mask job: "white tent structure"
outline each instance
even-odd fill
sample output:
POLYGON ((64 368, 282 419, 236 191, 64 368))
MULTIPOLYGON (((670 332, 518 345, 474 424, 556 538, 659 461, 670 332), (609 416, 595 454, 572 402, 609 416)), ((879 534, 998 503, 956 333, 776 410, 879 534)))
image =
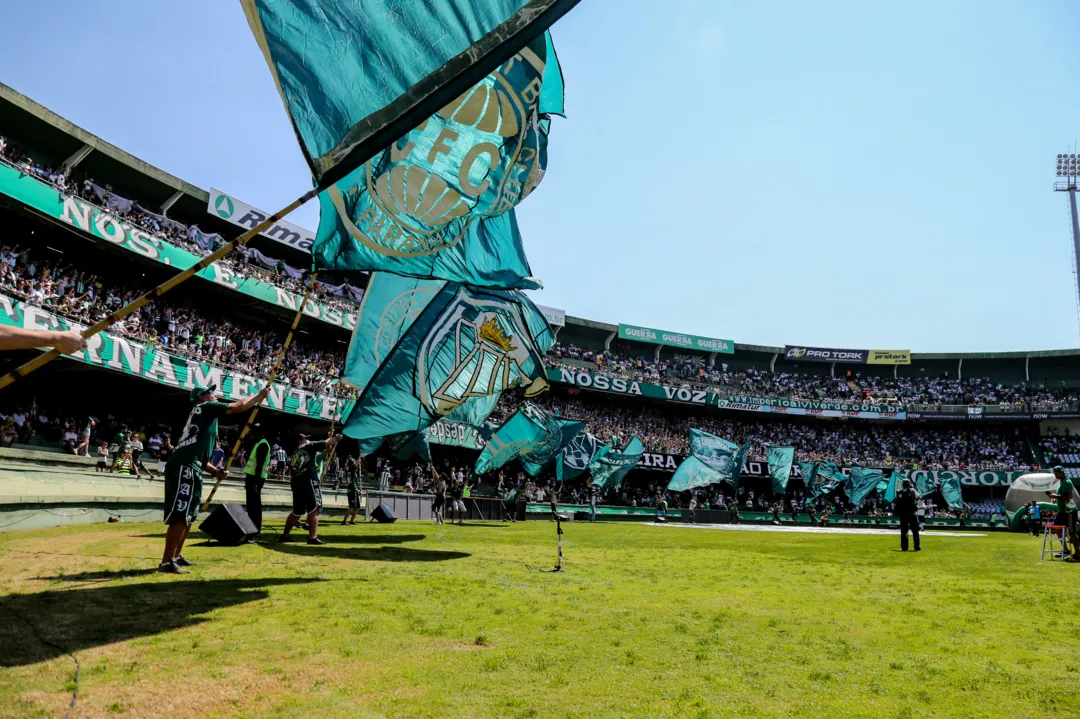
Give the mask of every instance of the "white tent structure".
POLYGON ((1015 529, 1016 525, 1013 520, 1016 513, 1026 505, 1033 501, 1039 504, 1046 504, 1050 501, 1045 492, 1056 491, 1059 482, 1052 473, 1029 473, 1021 476, 1012 483, 1007 492, 1004 504, 1006 514, 1009 519, 1009 526, 1015 529))

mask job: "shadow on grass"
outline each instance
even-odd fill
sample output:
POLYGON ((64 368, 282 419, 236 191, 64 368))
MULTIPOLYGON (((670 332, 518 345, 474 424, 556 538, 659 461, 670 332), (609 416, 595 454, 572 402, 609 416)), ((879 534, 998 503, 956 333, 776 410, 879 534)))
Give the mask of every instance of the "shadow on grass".
POLYGON ((194 581, 170 577, 168 581, 9 595, 0 598, 0 647, 0 667, 22 666, 47 660, 63 655, 58 648, 43 644, 35 635, 33 630, 13 612, 33 623, 44 638, 73 652, 192 626, 209 620, 200 616, 217 609, 265 599, 271 586, 309 583, 322 580, 302 578, 194 581))
POLYGON ((141 568, 139 569, 117 570, 105 570, 85 572, 76 574, 64 574, 47 577, 35 577, 35 581, 52 581, 57 580, 61 581, 82 582, 105 581, 145 576, 157 573, 155 568, 141 568))
MULTIPOLYGON (((400 544, 421 541, 427 537, 421 534, 395 535, 375 535, 351 534, 340 527, 327 527, 323 524, 319 525, 319 537, 328 543, 337 544, 400 544)), ((294 529, 294 537, 306 542, 306 532, 296 534, 294 529)))
POLYGON ((262 545, 267 549, 286 554, 311 557, 328 557, 353 560, 391 562, 430 562, 469 558, 469 553, 455 551, 425 550, 394 546, 343 548, 329 543, 335 541, 329 537, 324 537, 328 544, 319 546, 306 544, 306 536, 293 543, 281 544, 274 542, 262 545))

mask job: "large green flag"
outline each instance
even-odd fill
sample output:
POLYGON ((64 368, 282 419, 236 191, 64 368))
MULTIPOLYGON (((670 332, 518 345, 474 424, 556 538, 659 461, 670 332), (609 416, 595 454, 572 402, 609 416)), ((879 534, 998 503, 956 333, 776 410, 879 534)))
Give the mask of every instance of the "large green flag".
POLYGON ((845 492, 853 504, 857 506, 861 504, 870 493, 875 490, 883 479, 883 474, 880 470, 870 469, 854 466, 849 470, 849 474, 844 486, 845 492))
POLYGON ((611 487, 617 487, 625 475, 636 466, 640 460, 644 448, 642 442, 635 435, 624 449, 618 452, 611 450, 599 453, 589 465, 592 484, 604 489, 611 487))
POLYGON ((557 482, 575 478, 584 472, 601 451, 610 451, 610 447, 602 443, 597 437, 586 431, 581 431, 562 451, 556 461, 556 472, 557 482))
POLYGON ((742 448, 730 441, 697 429, 690 429, 690 456, 683 461, 672 476, 668 486, 668 490, 681 492, 693 488, 721 482, 727 482, 737 487, 742 464, 745 460, 748 443, 742 448))
POLYGON ((808 504, 818 497, 827 495, 843 485, 846 479, 842 473, 833 462, 803 462, 799 464, 807 490, 806 504, 808 504))
POLYGON ((474 466, 473 473, 475 477, 499 468, 513 460, 520 458, 545 445, 557 429, 550 426, 547 421, 549 415, 530 403, 526 403, 492 434, 482 450, 474 466))
POLYGON ((470 285, 499 288, 537 288, 524 253, 513 208, 541 182, 547 162, 547 136, 552 112, 562 112, 561 75, 549 37, 539 37, 477 86, 469 90, 381 153, 320 195, 321 221, 313 252, 315 268, 337 270, 380 270, 417 277, 445 279, 470 285))
POLYGON ((421 281, 377 272, 372 278, 363 301, 347 359, 343 379, 361 390, 344 427, 344 434, 359 440, 422 431, 443 417, 481 427, 503 391, 523 387, 528 398, 547 389, 542 358, 555 339, 542 313, 520 292, 478 290, 451 283, 421 281))
POLYGON ((953 510, 959 510, 963 508, 963 503, 960 480, 956 477, 944 480, 941 484, 941 492, 949 508, 953 510))
POLYGON ((918 495, 921 498, 928 496, 938 489, 939 485, 935 474, 928 472, 915 472, 915 488, 918 495))
POLYGON ((887 502, 892 503, 895 499, 896 494, 904 477, 899 469, 893 468, 886 487, 882 495, 883 499, 887 502))
MULTIPOLYGON (((271 71, 314 177, 321 183, 332 183, 391 145, 505 64, 579 1, 575 0, 428 0, 413 2, 389 2, 385 0, 241 0, 249 25, 271 71)), ((486 102, 475 102, 467 107, 486 118, 486 102)), ((537 58, 542 68, 547 56, 537 58)), ((500 110, 506 100, 499 98, 500 110)))
POLYGON ((794 448, 768 446, 767 451, 768 470, 772 483, 772 491, 776 494, 784 496, 791 473, 795 452, 794 448))

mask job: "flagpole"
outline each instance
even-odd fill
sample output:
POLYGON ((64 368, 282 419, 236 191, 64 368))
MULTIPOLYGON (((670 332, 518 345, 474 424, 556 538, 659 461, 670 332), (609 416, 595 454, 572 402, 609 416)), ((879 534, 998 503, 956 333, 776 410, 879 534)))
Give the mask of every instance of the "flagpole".
MULTIPOLYGON (((281 210, 268 217, 260 223, 187 269, 175 275, 151 290, 111 313, 91 326, 83 329, 80 333, 84 338, 89 338, 101 332, 189 279, 198 272, 235 250, 237 247, 245 245, 258 234, 268 229, 281 219, 317 195, 319 188, 313 188, 281 210)), ((15 383, 59 356, 61 352, 56 349, 52 349, 27 362, 0 378, 0 390, 15 383)))
MULTIPOLYGON (((294 318, 292 324, 266 383, 266 387, 271 387, 276 377, 291 343, 307 302, 315 285, 318 272, 313 272, 310 278, 305 293, 294 318)), ((260 402, 253 407, 241 432, 233 446, 225 464, 224 471, 220 474, 207 498, 201 507, 202 511, 206 511, 223 479, 228 473, 233 461, 250 429, 261 406, 260 402)))
MULTIPOLYGON (((336 422, 339 414, 339 400, 340 380, 335 388, 334 399, 335 403, 331 426, 330 434, 331 438, 334 434, 336 422)), ((333 458, 339 443, 335 443, 331 448, 325 460, 323 468, 320 472, 319 480, 320 486, 333 458)))

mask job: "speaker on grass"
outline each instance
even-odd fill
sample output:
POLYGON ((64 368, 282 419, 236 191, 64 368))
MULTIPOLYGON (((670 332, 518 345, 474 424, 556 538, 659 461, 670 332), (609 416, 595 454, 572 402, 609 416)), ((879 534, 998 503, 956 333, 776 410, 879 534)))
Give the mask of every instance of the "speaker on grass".
POLYGON ((243 542, 248 535, 254 534, 258 531, 241 505, 237 504, 224 504, 216 507, 210 515, 199 526, 200 530, 223 545, 238 545, 243 542))
POLYGON ((388 504, 379 504, 372 512, 370 521, 376 521, 380 523, 394 523, 397 518, 388 504))

